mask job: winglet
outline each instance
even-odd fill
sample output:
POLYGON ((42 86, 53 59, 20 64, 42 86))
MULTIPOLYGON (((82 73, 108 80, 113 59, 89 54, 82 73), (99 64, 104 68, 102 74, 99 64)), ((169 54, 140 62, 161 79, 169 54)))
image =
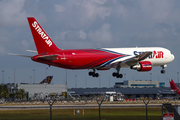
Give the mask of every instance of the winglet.
POLYGON ((32 35, 34 39, 35 44, 38 52, 38 54, 43 54, 52 53, 56 51, 60 50, 53 42, 51 39, 40 25, 34 17, 29 17, 27 18, 29 23, 29 24, 32 34, 32 35))

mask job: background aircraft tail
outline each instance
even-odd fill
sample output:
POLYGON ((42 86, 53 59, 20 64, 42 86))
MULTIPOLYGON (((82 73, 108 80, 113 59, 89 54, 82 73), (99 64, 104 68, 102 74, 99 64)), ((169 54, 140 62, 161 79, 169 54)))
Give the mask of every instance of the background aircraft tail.
POLYGON ((29 17, 27 18, 29 23, 29 24, 32 34, 32 35, 34 39, 35 44, 37 49, 38 54, 45 54, 52 53, 59 50, 62 50, 58 48, 47 34, 40 25, 34 17, 29 17))
POLYGON ((171 90, 176 91, 180 89, 176 86, 176 85, 172 79, 169 80, 170 84, 171 90))
POLYGON ((53 76, 47 76, 44 80, 39 83, 41 84, 46 83, 50 84, 52 80, 53 76))

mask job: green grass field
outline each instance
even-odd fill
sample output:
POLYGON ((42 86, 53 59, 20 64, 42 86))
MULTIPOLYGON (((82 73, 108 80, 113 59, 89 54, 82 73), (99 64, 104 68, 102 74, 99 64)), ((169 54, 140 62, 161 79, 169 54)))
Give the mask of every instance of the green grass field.
MULTIPOLYGON (((119 108, 115 109, 101 109, 101 119, 106 120, 145 120, 146 118, 146 113, 145 108, 119 108)), ((50 110, 9 110, 5 111, 0 111, 0 120, 49 120, 50 118, 50 110)), ((80 110, 80 114, 74 116, 73 114, 73 110, 71 109, 56 109, 52 110, 52 119, 55 120, 99 120, 99 110, 97 109, 85 109, 84 111, 84 115, 82 115, 82 110, 80 110)), ((148 120, 160 120, 162 115, 161 110, 161 108, 148 108, 148 120)))

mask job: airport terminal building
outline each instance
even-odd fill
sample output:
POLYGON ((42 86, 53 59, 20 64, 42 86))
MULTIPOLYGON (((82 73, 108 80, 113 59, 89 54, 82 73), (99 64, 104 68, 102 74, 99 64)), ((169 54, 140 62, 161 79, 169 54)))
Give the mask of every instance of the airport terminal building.
POLYGON ((68 89, 66 84, 46 84, 48 83, 40 84, 35 84, 19 83, 13 84, 15 83, 8 83, 7 85, 11 93, 15 92, 20 89, 24 89, 26 93, 27 91, 28 93, 30 98, 32 98, 38 94, 39 95, 43 97, 48 95, 51 93, 62 94, 62 92, 65 93, 70 96, 74 94, 81 96, 88 97, 90 97, 98 95, 104 95, 108 93, 118 94, 123 96, 123 98, 137 98, 146 97, 154 99, 161 98, 176 96, 176 94, 175 93, 171 91, 170 87, 165 87, 165 83, 164 83, 157 81, 150 81, 146 80, 144 81, 140 80, 132 81, 126 81, 128 80, 121 82, 116 82, 114 86, 115 87, 107 88, 106 87, 100 88, 72 88, 68 89))
POLYGON ((115 88, 120 87, 125 87, 123 88, 129 87, 136 88, 151 87, 165 87, 165 83, 163 82, 148 80, 136 80, 134 81, 126 80, 122 82, 116 82, 114 87, 117 87, 115 88))
POLYGON ((172 97, 176 96, 176 94, 175 93, 171 91, 170 87, 165 87, 165 83, 157 81, 153 81, 147 80, 144 81, 140 80, 131 81, 125 80, 127 81, 120 82, 116 82, 114 86, 115 87, 109 88, 74 88, 68 89, 68 92, 72 94, 77 94, 81 96, 86 96, 103 95, 109 93, 118 94, 123 95, 123 98, 139 98, 146 97, 154 99, 158 99, 172 97))

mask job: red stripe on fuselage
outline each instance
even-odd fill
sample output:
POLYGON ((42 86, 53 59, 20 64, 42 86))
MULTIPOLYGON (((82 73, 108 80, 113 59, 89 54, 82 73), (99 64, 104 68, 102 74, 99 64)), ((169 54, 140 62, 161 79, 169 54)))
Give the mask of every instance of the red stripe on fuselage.
POLYGON ((125 56, 125 55, 113 53, 108 52, 100 50, 94 49, 82 49, 78 50, 61 50, 61 52, 57 53, 53 53, 55 54, 59 54, 58 59, 58 60, 50 61, 48 60, 38 59, 35 61, 51 65, 68 69, 91 69, 95 68, 100 65, 113 59, 125 56))

